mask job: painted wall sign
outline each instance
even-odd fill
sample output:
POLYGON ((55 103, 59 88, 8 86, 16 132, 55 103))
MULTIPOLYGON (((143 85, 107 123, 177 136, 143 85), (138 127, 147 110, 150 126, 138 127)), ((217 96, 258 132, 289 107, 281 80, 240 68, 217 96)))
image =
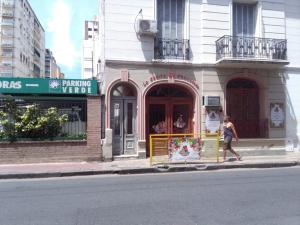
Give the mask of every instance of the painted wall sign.
POLYGON ((153 73, 151 77, 143 82, 143 86, 146 87, 150 84, 156 81, 161 80, 166 80, 170 81, 177 80, 182 80, 190 83, 198 89, 199 89, 199 85, 198 85, 196 80, 188 77, 184 75, 180 74, 175 74, 177 73, 169 72, 171 73, 167 73, 155 74, 153 73))
POLYGON ((217 133, 219 131, 220 127, 220 119, 219 112, 216 110, 211 110, 207 111, 205 122, 206 127, 206 131, 209 133, 217 133))
POLYGON ((20 94, 18 93, 27 94, 82 94, 93 95, 98 94, 97 80, 90 80, 68 79, 58 79, 36 78, 0 78, 0 93, 11 93, 20 94))
POLYGON ((284 128, 285 122, 284 104, 285 103, 279 102, 272 102, 274 103, 270 103, 270 127, 273 128, 284 128))

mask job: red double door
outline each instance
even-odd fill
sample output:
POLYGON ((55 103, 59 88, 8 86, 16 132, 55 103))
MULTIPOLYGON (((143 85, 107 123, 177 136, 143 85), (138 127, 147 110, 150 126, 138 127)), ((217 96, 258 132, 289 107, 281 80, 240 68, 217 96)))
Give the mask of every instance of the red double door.
POLYGON ((227 87, 226 100, 226 107, 227 115, 229 115, 236 128, 239 138, 256 138, 260 137, 259 122, 259 92, 257 87, 227 87))
POLYGON ((149 97, 147 103, 147 110, 146 114, 147 126, 147 131, 148 135, 151 134, 171 134, 192 133, 193 128, 192 125, 192 120, 193 116, 192 111, 192 101, 188 99, 184 98, 176 97, 169 98, 159 97, 149 97))

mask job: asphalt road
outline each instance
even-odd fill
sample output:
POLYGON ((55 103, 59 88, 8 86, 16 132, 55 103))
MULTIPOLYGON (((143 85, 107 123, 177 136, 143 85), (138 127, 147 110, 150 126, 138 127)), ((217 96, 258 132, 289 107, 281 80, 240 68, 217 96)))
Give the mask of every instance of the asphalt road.
POLYGON ((109 224, 120 225, 158 225, 162 224, 171 225, 280 225, 300 225, 300 167, 290 168, 258 170, 234 170, 203 172, 137 175, 80 177, 55 179, 16 180, 0 180, 0 225, 105 225, 109 224))

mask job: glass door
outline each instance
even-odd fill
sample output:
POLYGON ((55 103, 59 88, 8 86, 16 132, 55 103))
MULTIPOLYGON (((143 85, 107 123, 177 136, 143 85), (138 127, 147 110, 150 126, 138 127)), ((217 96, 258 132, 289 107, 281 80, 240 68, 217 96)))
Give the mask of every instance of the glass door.
POLYGON ((150 104, 149 107, 149 115, 148 113, 149 119, 149 134, 163 134, 167 133, 168 130, 166 114, 166 104, 162 104, 164 103, 160 104, 150 104))
POLYGON ((134 100, 124 100, 124 132, 123 136, 124 142, 124 154, 128 155, 135 154, 136 128, 135 126, 136 122, 136 101, 134 100))
POLYGON ((176 103, 170 101, 162 103, 158 104, 150 104, 149 107, 149 134, 174 134, 191 133, 191 123, 192 119, 190 109, 191 111, 191 104, 183 103, 184 104, 176 103))
POLYGON ((113 155, 119 155, 123 154, 123 109, 123 100, 114 100, 112 101, 111 120, 111 127, 113 131, 113 155))
POLYGON ((190 120, 191 122, 190 113, 190 105, 188 104, 178 104, 174 103, 172 106, 172 133, 177 134, 188 133, 192 132, 190 130, 190 120))
POLYGON ((131 155, 136 153, 135 147, 136 139, 136 100, 130 99, 118 99, 116 100, 112 100, 111 122, 111 126, 113 131, 113 155, 120 155, 124 154, 127 155, 131 155))

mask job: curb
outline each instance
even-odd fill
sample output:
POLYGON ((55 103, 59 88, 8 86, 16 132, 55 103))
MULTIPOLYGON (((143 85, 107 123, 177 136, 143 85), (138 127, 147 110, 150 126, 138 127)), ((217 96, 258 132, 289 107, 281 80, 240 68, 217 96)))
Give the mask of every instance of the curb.
POLYGON ((29 173, 9 174, 0 174, 0 180, 3 179, 24 179, 43 178, 48 178, 63 177, 82 176, 101 175, 118 174, 116 175, 134 174, 155 173, 161 172, 156 168, 132 168, 130 169, 124 169, 104 170, 96 170, 84 171, 64 172, 55 172, 35 173, 29 173))
POLYGON ((288 167, 299 166, 300 164, 300 162, 296 161, 292 161, 290 162, 273 162, 261 163, 243 164, 222 164, 208 165, 206 169, 206 170, 210 170, 227 169, 246 168, 265 168, 288 167))
POLYGON ((0 180, 3 179, 25 179, 42 178, 46 178, 65 177, 77 176, 94 175, 98 175, 113 174, 117 172, 116 170, 104 170, 102 171, 86 171, 66 172, 55 172, 35 173, 29 173, 9 174, 1 174, 0 176, 0 180))
POLYGON ((270 168, 289 167, 300 166, 300 161, 292 161, 288 162, 266 162, 262 163, 240 164, 215 164, 209 165, 205 164, 189 166, 185 165, 175 166, 153 167, 147 168, 135 168, 125 169, 103 170, 76 171, 72 172, 56 172, 34 173, 30 173, 8 174, 0 174, 0 179, 22 179, 45 178, 65 177, 80 176, 103 175, 115 174, 118 175, 135 174, 158 173, 166 173, 183 172, 198 171, 215 170, 226 169, 249 168, 270 168))

